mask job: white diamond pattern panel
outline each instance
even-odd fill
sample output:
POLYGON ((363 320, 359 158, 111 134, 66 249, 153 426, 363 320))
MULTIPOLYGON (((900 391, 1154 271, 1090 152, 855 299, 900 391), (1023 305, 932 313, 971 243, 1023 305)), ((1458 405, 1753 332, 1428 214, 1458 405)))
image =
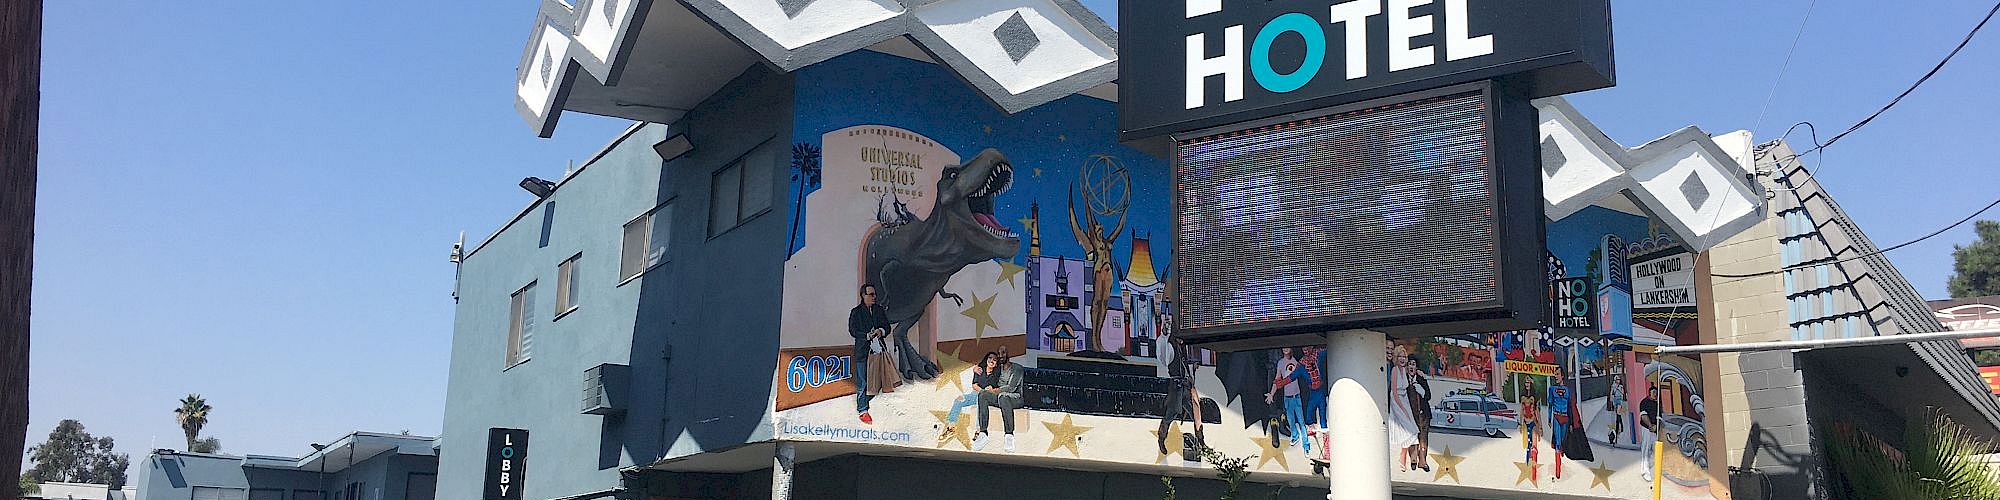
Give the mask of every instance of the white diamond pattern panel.
MULTIPOLYGON (((919 8, 914 14, 924 30, 939 39, 972 67, 956 69, 962 72, 972 70, 989 76, 1009 93, 1019 94, 1116 61, 1116 54, 1111 45, 1099 39, 1067 12, 1050 0, 945 0, 919 8), (996 34, 1026 28, 1037 41, 1030 50, 1020 51, 1018 59, 1010 49, 1009 42, 996 34)), ((952 57, 945 57, 948 63, 958 64, 952 57)))
MULTIPOLYGON (((740 19, 768 38, 786 49, 798 49, 814 43, 895 19, 906 10, 896 0, 816 0, 809 2, 783 2, 772 0, 714 0, 714 3, 725 8, 728 12, 723 13, 740 19), (792 8, 799 9, 794 12, 787 12, 792 8)), ((711 18, 720 13, 710 12, 711 18)))
POLYGON ((1543 164, 1545 208, 1550 219, 1561 219, 1616 193, 1627 193, 1674 231, 1676 237, 1700 253, 1762 220, 1763 200, 1761 189, 1752 186, 1743 178, 1748 172, 1705 132, 1691 126, 1630 150, 1610 139, 1560 97, 1534 101, 1540 115, 1544 162, 1559 161, 1560 165, 1543 164), (1557 152, 1545 150, 1553 145, 1557 152))
POLYGON ((539 116, 551 115, 558 86, 565 80, 570 60, 571 39, 553 26, 543 25, 532 56, 527 60, 517 83, 517 95, 522 103, 532 112, 539 116))

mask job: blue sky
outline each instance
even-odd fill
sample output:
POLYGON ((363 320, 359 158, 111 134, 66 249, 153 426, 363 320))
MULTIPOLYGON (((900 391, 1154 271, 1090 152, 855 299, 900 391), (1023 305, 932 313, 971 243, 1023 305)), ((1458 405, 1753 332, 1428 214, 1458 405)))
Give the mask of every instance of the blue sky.
MULTIPOLYGON (((553 139, 536 139, 512 109, 512 79, 535 12, 535 2, 445 1, 441 2, 47 2, 33 346, 31 442, 38 442, 59 419, 75 417, 137 457, 150 446, 179 448, 182 438, 170 412, 179 396, 199 391, 217 408, 205 433, 222 438, 227 452, 295 455, 352 430, 437 432, 441 424, 453 305, 449 246, 463 230, 475 242, 530 200, 514 183, 529 174, 553 178, 626 126, 619 120, 569 114, 553 139)), ((1966 0, 1884 5, 1832 2, 1818 7, 1762 121, 1758 119, 1808 1, 1614 1, 1620 86, 1571 98, 1615 139, 1633 146, 1691 124, 1715 133, 1751 128, 1765 141, 1799 120, 1813 120, 1828 137, 1893 97, 1947 52, 1991 4, 1966 0)), ((1995 169, 1988 154, 2000 97, 1989 90, 2000 71, 2000 34, 1985 33, 1928 85, 1874 124, 1827 151, 1820 178, 1877 243, 1885 246, 1921 236, 1992 201, 1995 169)), ((1952 245, 1973 239, 1969 226, 1891 254, 1893 262, 1930 298, 1943 298, 1952 245)), ((1113 0, 1083 0, 1115 24, 1113 0)))

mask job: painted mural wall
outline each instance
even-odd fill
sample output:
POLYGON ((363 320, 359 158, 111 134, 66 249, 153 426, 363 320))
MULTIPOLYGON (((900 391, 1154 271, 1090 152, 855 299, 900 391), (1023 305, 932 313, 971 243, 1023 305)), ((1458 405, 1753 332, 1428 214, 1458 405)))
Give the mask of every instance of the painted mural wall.
MULTIPOLYGON (((775 406, 780 437, 1205 469, 1197 450, 1205 446, 1232 456, 1253 456, 1253 471, 1306 478, 1320 471, 1333 448, 1320 431, 1326 398, 1325 358, 1318 346, 1222 354, 1174 344, 1167 164, 1116 143, 1114 103, 1076 95, 1014 115, 1003 115, 940 67, 865 50, 800 70, 793 142, 794 228, 787 266, 775 406)), ((1548 241, 1553 315, 1548 328, 1385 344, 1391 388, 1387 408, 1400 482, 1630 498, 1647 495, 1648 423, 1665 428, 1668 498, 1709 498, 1707 458, 1699 363, 1634 353, 1630 345, 1695 341, 1694 259, 1642 215, 1594 207, 1550 224, 1548 241)))

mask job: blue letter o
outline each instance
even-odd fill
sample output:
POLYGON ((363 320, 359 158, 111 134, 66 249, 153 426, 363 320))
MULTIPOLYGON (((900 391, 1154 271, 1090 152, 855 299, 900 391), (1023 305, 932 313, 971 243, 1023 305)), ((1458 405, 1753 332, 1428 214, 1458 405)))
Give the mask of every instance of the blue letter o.
POLYGON ((1324 62, 1326 47, 1325 33, 1313 17, 1300 13, 1288 13, 1278 17, 1263 27, 1254 41, 1251 53, 1251 69, 1254 77, 1260 86, 1271 92, 1285 93, 1297 90, 1310 82, 1315 76, 1324 62), (1269 56, 1270 47, 1277 37, 1286 32, 1294 32, 1303 37, 1306 45, 1306 54, 1299 68, 1290 74, 1279 74, 1273 69, 1269 56))

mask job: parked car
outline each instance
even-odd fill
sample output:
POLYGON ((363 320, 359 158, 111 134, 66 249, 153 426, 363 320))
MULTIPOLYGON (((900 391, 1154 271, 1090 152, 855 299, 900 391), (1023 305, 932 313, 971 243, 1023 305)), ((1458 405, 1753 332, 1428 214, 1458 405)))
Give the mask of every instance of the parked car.
POLYGON ((1514 409, 1494 395, 1483 392, 1461 392, 1449 395, 1439 401, 1432 410, 1431 427, 1435 429, 1448 429, 1480 432, 1489 437, 1503 437, 1502 430, 1519 427, 1518 414, 1514 409))

